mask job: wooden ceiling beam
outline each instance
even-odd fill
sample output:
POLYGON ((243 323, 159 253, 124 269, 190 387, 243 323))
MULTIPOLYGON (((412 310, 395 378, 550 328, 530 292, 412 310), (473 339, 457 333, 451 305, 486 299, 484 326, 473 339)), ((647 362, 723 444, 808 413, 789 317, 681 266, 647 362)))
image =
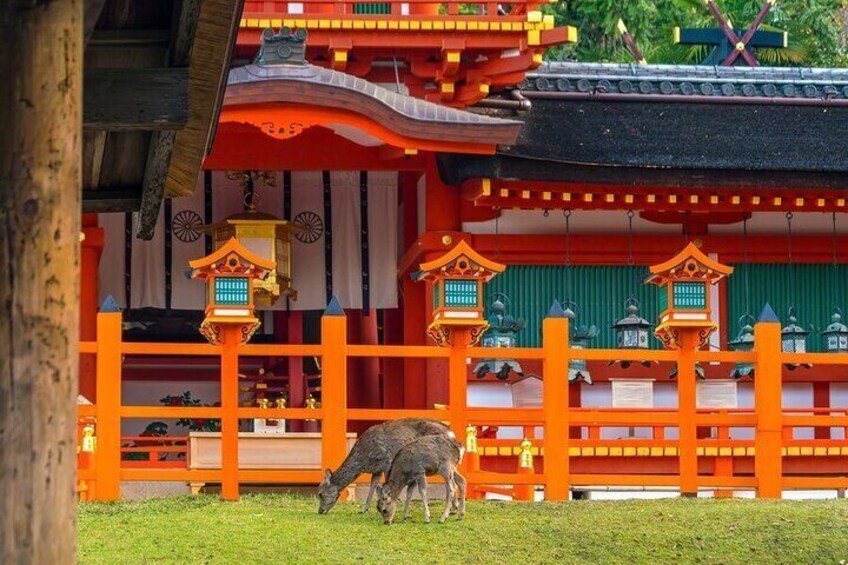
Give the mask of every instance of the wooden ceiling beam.
MULTIPOLYGON (((153 238, 165 192, 165 187, 175 143, 176 131, 156 131, 151 135, 142 185, 142 195, 139 209, 140 215, 136 235, 140 240, 149 240, 153 238)), ((200 0, 184 0, 175 5, 167 60, 162 62, 167 66, 176 67, 187 67, 190 61, 191 47, 194 41, 200 7, 200 0)))
POLYGON ((99 69, 87 71, 84 77, 85 98, 83 116, 84 128, 88 130, 111 131, 146 130, 181 130, 189 120, 188 89, 188 69, 99 69))
POLYGON ((149 240, 153 237, 164 195, 166 178, 173 151, 176 133, 172 131, 153 132, 150 143, 142 187, 142 197, 140 205, 140 216, 136 236, 143 240, 149 240))
POLYGON ((83 213, 135 212, 139 210, 141 206, 141 188, 123 187, 117 187, 115 188, 102 188, 95 190, 84 190, 82 196, 83 213))

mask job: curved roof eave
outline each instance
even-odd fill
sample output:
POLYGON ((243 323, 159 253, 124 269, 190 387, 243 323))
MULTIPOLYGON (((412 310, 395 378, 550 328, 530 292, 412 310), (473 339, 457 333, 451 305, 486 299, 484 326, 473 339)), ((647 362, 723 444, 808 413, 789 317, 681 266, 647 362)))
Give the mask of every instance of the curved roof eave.
POLYGON ((480 144, 509 145, 515 142, 523 124, 519 121, 495 118, 443 106, 391 91, 378 85, 344 73, 311 65, 275 64, 271 65, 248 65, 231 70, 223 107, 257 104, 288 103, 308 104, 327 108, 342 109, 363 115, 404 136, 420 139, 480 144))

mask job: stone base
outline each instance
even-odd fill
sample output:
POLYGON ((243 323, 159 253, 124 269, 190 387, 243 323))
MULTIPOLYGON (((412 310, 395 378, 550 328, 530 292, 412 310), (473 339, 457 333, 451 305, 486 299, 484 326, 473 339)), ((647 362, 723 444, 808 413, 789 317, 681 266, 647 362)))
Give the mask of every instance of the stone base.
POLYGON ((185 495, 190 493, 190 489, 188 484, 183 482, 158 481, 152 482, 125 481, 121 483, 121 500, 142 500, 152 498, 185 495))

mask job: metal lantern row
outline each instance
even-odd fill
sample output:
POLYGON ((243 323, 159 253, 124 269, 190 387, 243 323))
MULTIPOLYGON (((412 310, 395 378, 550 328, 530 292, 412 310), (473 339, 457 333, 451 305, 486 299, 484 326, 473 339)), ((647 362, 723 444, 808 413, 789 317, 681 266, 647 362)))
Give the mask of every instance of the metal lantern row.
MULTIPOLYGON (((526 323, 523 318, 516 318, 506 312, 506 304, 497 297, 491 304, 488 319, 488 329, 482 340, 482 346, 491 348, 516 347, 516 335, 525 327, 526 323)), ((477 378, 484 378, 487 374, 492 373, 500 380, 507 380, 512 372, 520 377, 524 375, 522 367, 515 359, 484 359, 477 364, 473 371, 477 378)), ((497 293, 508 302, 508 297, 502 293, 497 293)))

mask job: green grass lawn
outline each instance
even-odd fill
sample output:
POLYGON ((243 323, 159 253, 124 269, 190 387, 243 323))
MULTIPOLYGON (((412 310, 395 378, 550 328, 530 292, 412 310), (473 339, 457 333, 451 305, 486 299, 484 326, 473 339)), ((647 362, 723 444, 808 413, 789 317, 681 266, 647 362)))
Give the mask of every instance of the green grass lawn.
POLYGON ((578 501, 564 504, 536 503, 469 502, 465 520, 436 523, 441 503, 430 503, 435 522, 424 524, 420 503, 414 505, 409 522, 384 527, 377 513, 359 514, 359 505, 340 503, 329 515, 318 515, 316 499, 274 495, 244 496, 239 503, 222 503, 216 497, 203 495, 111 504, 81 504, 79 511, 79 555, 81 563, 234 563, 240 565, 256 563, 375 563, 446 564, 491 563, 502 565, 541 563, 743 563, 747 565, 785 563, 836 564, 848 562, 848 501, 774 502, 743 500, 578 501))

